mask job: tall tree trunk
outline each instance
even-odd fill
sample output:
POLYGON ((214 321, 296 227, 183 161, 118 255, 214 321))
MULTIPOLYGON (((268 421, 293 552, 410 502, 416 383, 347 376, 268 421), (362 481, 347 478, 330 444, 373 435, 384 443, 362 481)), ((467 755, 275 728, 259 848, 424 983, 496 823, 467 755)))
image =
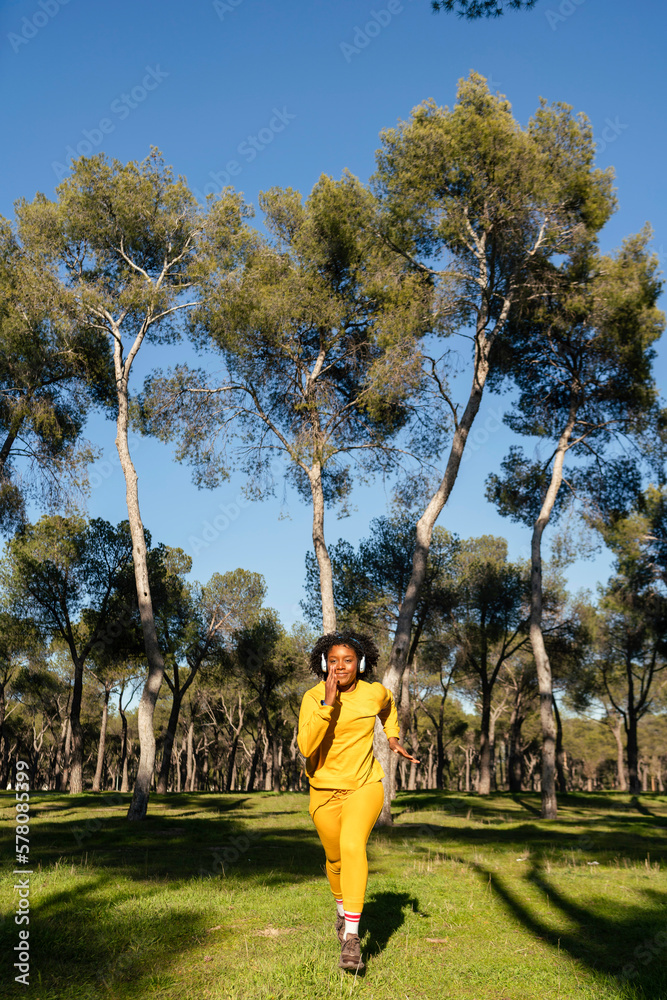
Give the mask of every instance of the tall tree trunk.
POLYGON ((105 685, 103 709, 98 749, 96 768, 92 789, 93 792, 100 792, 104 763, 105 746, 108 718, 108 705, 111 691, 109 687, 105 685))
POLYGON ((465 761, 465 792, 470 794, 471 788, 471 769, 472 747, 464 747, 465 761))
MULTIPOLYGON (((417 756, 419 752, 419 741, 416 722, 415 713, 413 712, 411 720, 411 727, 410 734, 411 738, 410 743, 413 756, 417 756)), ((408 790, 416 790, 417 786, 417 774, 419 765, 411 761, 410 766, 408 782, 408 790)))
MULTIPOLYGON (((488 739, 489 745, 489 764, 491 791, 497 790, 496 779, 496 727, 497 721, 504 707, 505 701, 490 712, 489 731, 489 735, 488 739)), ((502 781, 502 769, 501 771, 501 783, 502 781)), ((499 755, 499 765, 501 755, 499 755)))
POLYGON ((203 749, 203 757, 201 770, 202 780, 202 788, 205 792, 210 790, 210 779, 209 774, 210 770, 210 766, 208 748, 208 743, 205 742, 203 749))
POLYGON ((264 784, 263 786, 265 791, 270 791, 272 787, 272 770, 273 764, 272 759, 268 755, 269 740, 267 736, 267 739, 262 760, 262 779, 264 784))
POLYGON ((71 737, 71 770, 69 778, 69 794, 81 794, 83 790, 83 733, 80 718, 83 683, 83 662, 72 652, 72 656, 74 663, 74 682, 70 715, 71 737))
POLYGON ((129 790, 128 767, 128 726, 126 713, 122 707, 122 689, 119 699, 119 713, 121 717, 122 734, 121 739, 121 753, 120 768, 122 776, 121 779, 121 792, 126 792, 129 790))
POLYGON ((194 768, 193 761, 194 727, 194 720, 191 718, 187 732, 187 748, 186 767, 185 790, 186 792, 191 791, 190 787, 194 768))
POLYGON ((331 562, 324 536, 324 499, 321 474, 321 467, 319 463, 315 463, 308 473, 311 488, 313 511, 312 538, 318 564, 322 607, 323 633, 330 633, 336 631, 336 616, 333 591, 333 579, 331 562))
MULTIPOLYGON (((375 721, 374 744, 374 756, 381 760, 384 772, 383 785, 384 801, 390 804, 396 795, 397 781, 398 756, 390 752, 389 745, 380 721, 377 717, 375 721)), ((405 712, 409 713, 410 702, 409 695, 409 673, 414 660, 415 664, 418 634, 412 644, 411 652, 408 658, 407 668, 401 681, 400 695, 396 700, 397 712, 399 720, 399 742, 403 745, 407 721, 405 712)), ((377 823, 382 826, 382 813, 377 823)), ((421 626, 416 632, 421 633, 421 626)))
POLYGON ((262 764, 262 777, 264 784, 264 790, 268 791, 272 790, 273 784, 273 755, 271 751, 274 737, 274 730, 270 722, 270 718, 267 704, 262 701, 262 697, 260 694, 260 699, 263 722, 263 741, 262 764))
POLYGON ((4 741, 4 754, 1 773, 0 771, 0 788, 6 789, 10 781, 11 763, 10 740, 5 732, 4 741))
POLYGON ((565 755, 563 745, 563 735, 562 724, 560 715, 555 698, 552 691, 552 699, 554 714, 556 725, 556 765, 557 773, 558 791, 563 794, 567 792, 567 779, 565 771, 565 755))
POLYGON ((47 786, 49 791, 55 791, 55 767, 58 750, 58 745, 56 740, 54 739, 49 756, 48 767, 47 786))
POLYGON ((177 793, 181 793, 183 786, 183 767, 182 765, 183 759, 186 754, 186 748, 187 738, 184 734, 182 741, 180 750, 177 756, 176 777, 176 789, 177 793))
POLYGON ((495 773, 494 787, 496 791, 500 789, 504 790, 506 785, 504 764, 505 762, 505 745, 504 740, 500 742, 497 756, 495 752, 495 740, 494 743, 495 773))
POLYGON ((62 790, 62 769, 66 735, 68 726, 68 715, 62 723, 60 737, 57 741, 57 745, 54 764, 53 790, 58 791, 62 790))
POLYGON ((508 737, 508 788, 511 793, 521 792, 523 775, 523 756, 521 752, 521 730, 524 719, 521 709, 522 696, 519 692, 510 717, 508 737))
POLYGON ((66 722, 66 728, 63 757, 63 765, 61 777, 61 790, 65 791, 68 787, 68 782, 71 758, 72 736, 72 728, 69 713, 66 722))
POLYGON ((444 789, 444 775, 445 761, 444 742, 442 730, 438 727, 435 734, 436 738, 434 774, 434 787, 439 790, 444 789))
POLYGON ((399 741, 403 746, 410 725, 411 717, 410 692, 409 690, 410 672, 406 669, 402 679, 400 700, 398 706, 399 736, 399 741))
POLYGON ((258 764, 261 756, 261 747, 263 735, 261 724, 259 722, 257 736, 249 771, 246 786, 246 791, 253 791, 255 783, 258 764))
POLYGON ((189 785, 187 789, 189 792, 193 792, 197 790, 199 786, 198 778, 199 764, 199 752, 201 748, 201 740, 200 743, 195 747, 193 743, 192 764, 192 768, 189 781, 189 785))
POLYGON ((157 785, 157 792, 160 794, 166 794, 168 786, 169 775, 172 763, 172 757, 173 747, 177 729, 182 699, 182 694, 176 687, 173 692, 173 696, 172 705, 163 744, 163 752, 160 770, 157 785))
POLYGON ((223 699, 222 703, 233 737, 228 758, 224 790, 228 792, 232 790, 233 783, 237 769, 236 762, 238 748, 245 712, 242 701, 241 693, 239 691, 238 696, 238 724, 235 725, 233 718, 233 711, 228 711, 223 699))
POLYGON ((272 741, 272 791, 281 792, 281 777, 282 755, 282 741, 275 732, 272 741))
POLYGON ((288 791, 297 791, 299 787, 298 745, 297 741, 298 729, 298 724, 293 725, 293 734, 290 743, 290 771, 288 787, 288 791))
POLYGON ((232 789, 232 782, 236 767, 236 758, 240 736, 240 731, 235 733, 230 750, 228 759, 224 790, 229 793, 232 789))
POLYGON ((624 748, 622 738, 622 719, 616 715, 614 723, 610 728, 615 740, 617 749, 617 782, 619 790, 624 792, 627 791, 627 785, 624 762, 624 748))
MULTIPOLYGON (((23 422, 22 418, 16 419, 15 416, 12 426, 7 435, 7 436, 0 449, 0 474, 4 472, 6 464, 8 458, 13 444, 17 437, 23 422)), ((32 395, 28 397, 29 400, 33 398, 32 395)))
POLYGON ((634 676, 632 666, 632 657, 626 649, 625 660, 625 668, 628 694, 627 703, 627 710, 624 717, 624 722, 626 733, 626 748, 628 767, 629 791, 633 794, 637 794, 643 790, 639 770, 638 729, 638 723, 634 691, 634 676))
POLYGON ((137 597, 148 668, 148 672, 138 709, 138 729, 140 748, 140 759, 131 802, 127 815, 128 820, 140 820, 145 818, 154 771, 156 747, 153 723, 155 706, 164 674, 164 659, 160 651, 154 618, 147 564, 145 533, 139 507, 138 478, 130 453, 128 439, 129 418, 128 389, 131 365, 141 345, 147 326, 145 322, 124 363, 122 356, 122 343, 120 329, 116 333, 113 345, 118 405, 116 445, 126 484, 126 499, 133 550, 133 560, 137 597))
POLYGON ((637 794, 642 790, 642 786, 639 768, 639 757, 637 727, 637 720, 634 711, 628 711, 627 715, 626 732, 626 744, 628 767, 629 789, 630 793, 637 794))
POLYGON ((478 793, 483 796, 491 793, 491 772, 492 768, 490 735, 491 721, 491 688, 482 677, 482 705, 480 735, 479 770, 478 793))
MULTIPOLYGON (((475 340, 473 378, 468 401, 460 421, 456 426, 444 475, 437 489, 416 525, 416 535, 411 574, 400 608, 388 666, 381 682, 397 697, 409 653, 412 624, 426 572, 433 528, 454 487, 466 442, 474 420, 478 412, 489 369, 488 355, 494 338, 486 335, 487 315, 484 311, 478 318, 475 340)), ((377 825, 392 825, 390 791, 385 783, 385 799, 377 825)), ((386 774, 391 753, 388 745, 378 747, 380 762, 386 774)), ((510 301, 505 301, 493 335, 500 330, 507 317, 510 301)))
POLYGON ((37 786, 37 776, 39 764, 40 753, 38 749, 34 749, 34 753, 32 755, 30 771, 29 785, 31 789, 35 789, 37 786))
POLYGON ((551 479, 539 515, 534 524, 531 547, 531 595, 530 638, 536 665, 540 703, 542 738, 541 816, 547 819, 557 819, 556 778, 556 728, 553 710, 552 673, 542 631, 542 568, 541 545, 542 536, 550 517, 561 484, 564 458, 575 423, 578 401, 572 396, 568 421, 559 440, 554 459, 551 479))

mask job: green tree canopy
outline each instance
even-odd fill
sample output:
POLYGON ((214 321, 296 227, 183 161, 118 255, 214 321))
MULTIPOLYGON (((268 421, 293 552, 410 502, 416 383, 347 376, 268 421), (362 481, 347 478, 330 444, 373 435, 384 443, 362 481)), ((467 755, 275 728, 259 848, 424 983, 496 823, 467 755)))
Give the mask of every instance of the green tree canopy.
MULTIPOLYGON (((595 244, 596 235, 613 210, 612 174, 595 169, 592 129, 584 115, 573 115, 571 105, 542 101, 525 129, 516 121, 506 96, 490 94, 485 78, 474 72, 459 84, 456 104, 450 111, 429 99, 414 109, 410 119, 383 131, 374 183, 383 209, 381 232, 384 240, 419 272, 429 275, 434 282, 436 327, 444 334, 458 333, 471 338, 470 389, 464 406, 441 384, 439 388, 453 418, 454 430, 442 478, 419 517, 411 578, 403 599, 385 682, 396 695, 406 663, 414 614, 426 568, 433 527, 454 488, 466 442, 479 409, 490 368, 493 345, 511 335, 507 319, 543 288, 544 277, 563 256, 567 261, 595 244)), ((386 800, 381 821, 391 819, 386 800)))
POLYGON ((386 682, 397 691, 409 644, 411 624, 425 568, 433 526, 454 487, 465 445, 478 410, 491 365, 493 344, 512 335, 507 318, 543 287, 544 272, 563 255, 568 259, 590 245, 614 208, 611 173, 595 169, 592 130, 586 116, 573 114, 570 105, 542 101, 526 128, 514 119, 508 99, 490 93, 485 79, 475 72, 460 82, 454 108, 441 108, 431 99, 414 108, 410 119, 382 132, 375 186, 383 211, 381 232, 388 245, 420 272, 429 275, 435 284, 437 328, 444 334, 463 333, 471 342, 470 391, 463 407, 442 387, 453 418, 454 430, 443 476, 418 521, 412 576, 403 601, 386 682))
MULTIPOLYGON (((496 344, 488 384, 497 390, 513 384, 519 393, 504 422, 516 433, 555 445, 567 429, 568 435, 562 446, 580 459, 566 475, 568 489, 555 495, 550 517, 555 519, 573 497, 587 498, 608 518, 625 509, 637 495, 640 479, 634 463, 609 447, 628 434, 637 435, 648 426, 655 426, 657 394, 653 376, 654 346, 664 328, 664 314, 655 306, 662 286, 657 277, 658 261, 649 246, 649 229, 625 240, 621 249, 613 255, 583 257, 553 277, 553 285, 511 324, 511 337, 496 344)), ((502 464, 503 476, 489 475, 487 495, 504 515, 531 526, 537 519, 552 480, 551 472, 557 449, 543 459, 529 460, 520 447, 514 447, 502 464)))
POLYGON ((98 331, 78 325, 59 286, 54 269, 45 266, 33 252, 29 242, 24 243, 8 222, 0 217, 0 529, 15 527, 26 520, 26 503, 33 499, 48 507, 63 509, 72 498, 85 492, 85 464, 93 457, 91 447, 80 439, 89 407, 97 403, 108 407, 113 397, 109 345, 98 331))
POLYGON ((597 664, 599 676, 609 701, 622 718, 625 731, 630 791, 637 793, 641 788, 638 766, 638 722, 650 710, 658 676, 667 666, 667 587, 665 583, 664 566, 655 556, 665 544, 661 529, 664 515, 664 491, 653 488, 646 491, 636 509, 609 525, 598 522, 606 543, 615 554, 615 572, 602 594, 597 649, 597 664))
POLYGON ((541 540, 546 526, 574 497, 593 506, 602 518, 618 517, 636 497, 640 481, 635 459, 618 452, 617 441, 644 433, 647 427, 661 421, 653 375, 654 344, 664 327, 664 315, 655 307, 661 286, 656 277, 657 261, 648 248, 649 229, 626 240, 618 253, 609 257, 585 251, 552 272, 545 270, 545 290, 510 321, 511 336, 496 344, 490 384, 516 386, 520 393, 505 420, 514 431, 548 441, 551 451, 546 459, 527 460, 520 448, 514 447, 503 463, 503 476, 490 475, 486 493, 502 513, 532 526, 531 641, 538 671, 543 729, 542 806, 545 815, 555 816, 555 725, 552 715, 552 673, 543 633, 543 608, 541 540), (584 458, 564 476, 564 461, 569 451, 584 458))
POLYGON ((156 789, 162 794, 167 791, 173 746, 183 699, 202 669, 220 664, 234 634, 238 629, 250 627, 260 613, 267 588, 261 574, 239 569, 222 574, 217 573, 205 584, 185 582, 183 574, 190 571, 191 561, 181 550, 163 547, 152 551, 152 577, 156 582, 156 622, 166 660, 165 679, 172 695, 171 710, 162 746, 162 761, 156 789))
POLYGON ((273 188, 259 197, 269 236, 249 238, 242 267, 224 281, 213 275, 204 301, 192 317, 193 335, 200 348, 212 349, 222 357, 224 372, 221 378, 182 368, 169 380, 149 380, 143 408, 149 430, 163 437, 179 437, 178 457, 193 462, 198 483, 214 486, 229 465, 231 447, 258 494, 272 485, 271 457, 280 452, 287 461, 287 477, 313 506, 313 545, 318 562, 324 630, 336 628, 330 564, 324 531, 325 508, 331 504, 344 508, 356 475, 393 471, 407 452, 422 458, 438 447, 438 427, 422 393, 425 381, 418 338, 430 325, 429 280, 413 271, 374 237, 375 200, 357 179, 346 172, 339 182, 323 175, 305 201, 294 190, 273 188))
MULTIPOLYGON (((388 642, 395 629, 402 598, 409 581, 415 541, 414 518, 405 513, 372 519, 368 537, 360 542, 357 551, 345 540, 339 540, 332 548, 334 598, 337 615, 347 626, 368 628, 388 642)), ((432 638, 438 633, 443 616, 448 614, 454 601, 453 565, 459 545, 458 539, 441 528, 436 528, 429 556, 428 568, 415 619, 416 623, 410 662, 420 640, 432 638)), ((316 563, 311 553, 306 558, 306 585, 307 597, 302 606, 309 620, 316 624, 318 611, 318 577, 316 563)))
POLYGON ((18 230, 23 245, 60 281, 60 289, 81 326, 102 335, 111 347, 116 395, 116 444, 125 479, 129 525, 132 536, 135 579, 148 671, 138 715, 141 758, 128 818, 141 819, 145 816, 155 757, 153 714, 164 672, 164 662, 156 633, 146 555, 147 546, 140 512, 138 478, 128 446, 131 371, 138 353, 145 343, 161 344, 179 336, 182 316, 197 304, 197 290, 212 269, 221 274, 234 266, 243 232, 243 201, 230 193, 201 210, 182 177, 176 179, 156 148, 144 161, 124 164, 100 154, 73 161, 71 174, 57 188, 55 202, 38 193, 33 202, 20 201, 17 206, 18 230))
POLYGON ((86 523, 82 518, 71 518, 55 515, 42 517, 36 525, 26 525, 5 547, 5 561, 1 575, 5 598, 20 612, 33 620, 46 635, 64 644, 69 651, 74 669, 74 687, 70 714, 73 746, 70 791, 79 794, 83 789, 83 737, 80 718, 84 666, 94 647, 117 641, 112 614, 112 597, 119 587, 123 570, 131 560, 132 546, 128 523, 124 521, 116 527, 99 518, 86 523))

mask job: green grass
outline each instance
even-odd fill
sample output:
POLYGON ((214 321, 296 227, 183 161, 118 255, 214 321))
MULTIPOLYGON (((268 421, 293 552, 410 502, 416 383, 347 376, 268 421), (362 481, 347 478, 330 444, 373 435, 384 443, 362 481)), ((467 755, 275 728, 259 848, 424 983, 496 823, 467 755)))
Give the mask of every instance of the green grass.
POLYGON ((308 1000, 352 996, 382 1000, 565 1000, 571 998, 667 1000, 667 797, 600 794, 561 797, 559 822, 540 821, 538 795, 477 797, 433 792, 402 793, 395 802, 396 826, 374 832, 369 842, 370 877, 361 930, 367 969, 364 978, 337 970, 339 947, 333 931, 334 909, 323 871, 323 853, 307 812, 307 796, 294 794, 185 794, 151 797, 148 820, 138 825, 125 822, 126 804, 107 794, 70 796, 31 792, 31 972, 29 989, 13 982, 12 950, 18 939, 14 910, 13 793, 0 793, 0 826, 5 866, 2 877, 2 971, 0 996, 26 996, 33 1000, 90 1000, 104 998, 308 1000))

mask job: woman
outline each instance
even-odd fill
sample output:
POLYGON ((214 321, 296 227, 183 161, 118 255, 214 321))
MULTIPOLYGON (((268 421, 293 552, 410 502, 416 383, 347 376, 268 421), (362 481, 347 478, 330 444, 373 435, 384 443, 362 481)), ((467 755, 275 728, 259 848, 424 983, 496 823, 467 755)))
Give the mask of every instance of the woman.
POLYGON ((373 755, 373 738, 375 719, 379 715, 392 752, 418 763, 398 742, 399 729, 396 707, 391 693, 380 683, 368 683, 365 679, 378 662, 378 649, 368 636, 347 630, 321 636, 311 653, 310 667, 322 680, 304 694, 299 715, 298 747, 307 760, 306 769, 310 783, 310 813, 325 851, 327 875, 337 908, 336 930, 341 944, 340 968, 357 970, 363 969, 358 931, 368 876, 366 842, 383 805, 383 770, 373 755))

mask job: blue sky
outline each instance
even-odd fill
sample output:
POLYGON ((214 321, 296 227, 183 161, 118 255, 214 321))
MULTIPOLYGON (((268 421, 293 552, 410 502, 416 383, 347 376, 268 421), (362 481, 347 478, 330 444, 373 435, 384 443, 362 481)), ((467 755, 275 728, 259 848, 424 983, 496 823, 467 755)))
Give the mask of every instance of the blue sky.
MULTIPOLYGON (((379 131, 406 116, 425 98, 452 105, 458 80, 473 68, 510 99, 517 119, 526 124, 540 97, 567 102, 590 117, 598 142, 598 166, 615 166, 620 208, 601 235, 605 251, 650 220, 664 268, 667 230, 663 185, 665 154, 663 48, 667 30, 667 9, 661 0, 539 0, 534 11, 471 23, 431 11, 429 0, 338 1, 207 0, 200 2, 105 0, 3 0, 0 6, 0 70, 6 98, 0 111, 3 142, 0 213, 11 218, 16 197, 51 196, 73 153, 103 152, 121 160, 142 159, 153 144, 198 193, 230 182, 255 204, 259 191, 277 184, 308 192, 322 172, 337 177, 346 167, 365 181, 373 171, 379 131)), ((171 447, 142 438, 135 447, 143 518, 155 540, 182 547, 194 557, 193 577, 203 580, 239 565, 265 574, 269 601, 287 625, 300 617, 305 553, 310 545, 310 509, 278 483, 276 499, 243 505, 241 476, 235 475, 214 493, 196 490, 187 468, 173 463, 171 447)), ((489 533, 507 536, 512 558, 528 554, 528 530, 501 519, 483 497, 485 477, 498 466, 514 437, 500 422, 506 398, 485 398, 456 487, 438 523, 464 536, 489 533)), ((104 452, 92 473, 91 514, 117 522, 124 517, 124 484, 113 445, 114 424, 93 415, 86 433, 104 452)), ((355 541, 367 534, 370 519, 386 512, 388 493, 380 482, 355 490, 356 511, 345 520, 327 519, 327 538, 355 541)), ((602 552, 595 559, 577 563, 569 572, 571 586, 593 588, 608 576, 609 558, 602 552)), ((187 346, 142 348, 135 388, 149 370, 191 356, 187 346)), ((661 387, 665 387, 666 351, 661 346, 656 370, 661 387)))

